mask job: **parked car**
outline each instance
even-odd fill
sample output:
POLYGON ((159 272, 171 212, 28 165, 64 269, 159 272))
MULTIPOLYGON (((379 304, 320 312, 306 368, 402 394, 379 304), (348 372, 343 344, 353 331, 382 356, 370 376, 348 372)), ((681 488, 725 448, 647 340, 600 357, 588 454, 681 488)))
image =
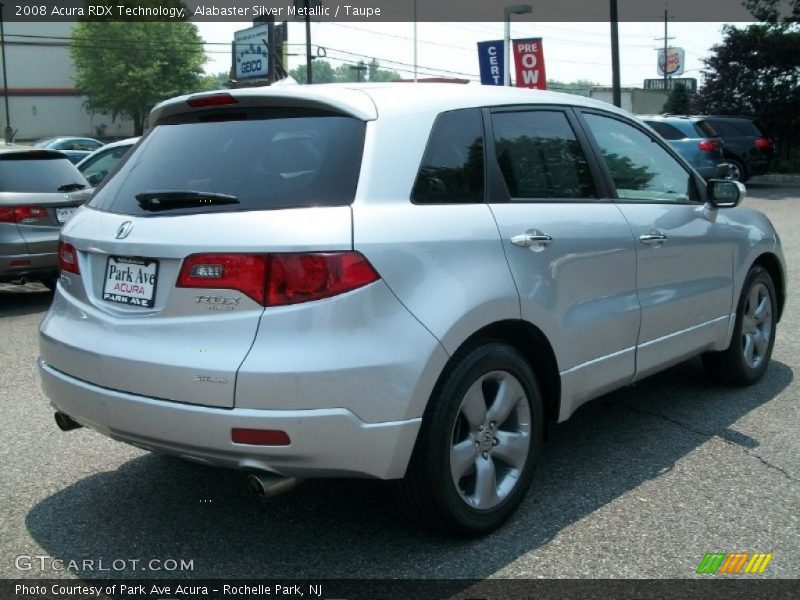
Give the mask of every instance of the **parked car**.
POLYGON ((704 123, 699 117, 663 115, 640 116, 640 118, 663 137, 704 179, 708 180, 717 177, 718 167, 726 162, 723 152, 721 141, 715 132, 704 123))
POLYGON ((25 283, 29 281, 41 281, 53 289, 58 275, 57 249, 60 230, 89 195, 89 185, 72 163, 60 152, 45 150, 23 149, 0 149, 0 282, 25 283))
POLYGON ((44 149, 57 150, 63 152, 73 164, 76 164, 92 152, 103 146, 104 143, 92 138, 80 137, 55 137, 38 140, 32 144, 35 147, 44 149))
POLYGON ((138 137, 133 137, 107 144, 96 150, 77 163, 77 167, 92 186, 96 187, 117 164, 122 157, 131 149, 140 138, 138 137))
POLYGON ((738 386, 758 382, 767 368, 785 298, 785 265, 778 237, 764 214, 738 206, 744 192, 741 183, 725 180, 703 181, 680 156, 638 119, 608 104, 573 95, 476 86, 397 83, 244 89, 179 97, 158 105, 149 116, 153 127, 61 232, 61 280, 51 308, 41 325, 39 369, 60 428, 88 426, 117 440, 208 464, 248 470, 250 484, 266 496, 285 490, 302 478, 351 476, 393 480, 401 508, 427 524, 464 535, 483 535, 507 520, 530 486, 546 430, 591 399, 701 353, 712 377, 738 386))
POLYGON ((753 176, 766 174, 772 166, 776 157, 774 140, 770 137, 760 122, 751 118, 730 116, 704 116, 698 118, 705 128, 711 128, 723 142, 723 153, 726 161, 732 165, 731 177, 736 180, 744 182, 753 176))

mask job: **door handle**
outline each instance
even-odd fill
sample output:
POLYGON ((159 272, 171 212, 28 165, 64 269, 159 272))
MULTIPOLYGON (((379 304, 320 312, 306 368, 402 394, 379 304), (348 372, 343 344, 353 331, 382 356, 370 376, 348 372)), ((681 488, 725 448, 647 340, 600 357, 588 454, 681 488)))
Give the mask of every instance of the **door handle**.
POLYGON ((650 232, 639 236, 639 240, 643 243, 648 244, 658 244, 662 243, 667 240, 667 236, 665 234, 658 232, 650 232))
POLYGON ((535 231, 513 236, 510 240, 512 244, 522 247, 530 247, 538 244, 543 245, 549 244, 553 240, 552 236, 536 231, 535 231))

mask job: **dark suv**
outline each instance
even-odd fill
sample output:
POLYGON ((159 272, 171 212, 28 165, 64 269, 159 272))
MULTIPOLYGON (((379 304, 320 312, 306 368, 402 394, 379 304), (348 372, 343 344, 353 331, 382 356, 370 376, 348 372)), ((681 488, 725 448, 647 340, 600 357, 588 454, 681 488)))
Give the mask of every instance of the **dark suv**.
POLYGON ((728 116, 701 116, 700 120, 704 125, 714 131, 723 142, 722 147, 724 157, 727 162, 732 165, 730 177, 743 182, 751 177, 764 174, 768 172, 775 158, 775 151, 774 142, 764 129, 761 123, 751 118, 728 116))
POLYGON ((58 275, 57 245, 61 227, 90 195, 90 186, 78 170, 63 153, 49 150, 33 149, 0 150, 0 282, 25 283, 29 281, 41 281, 52 288, 58 275))

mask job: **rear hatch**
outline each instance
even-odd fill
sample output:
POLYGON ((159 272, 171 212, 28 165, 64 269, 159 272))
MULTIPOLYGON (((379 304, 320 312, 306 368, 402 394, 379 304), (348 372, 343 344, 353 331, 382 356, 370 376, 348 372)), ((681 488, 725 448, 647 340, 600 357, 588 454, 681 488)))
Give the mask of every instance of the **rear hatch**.
POLYGON ((42 357, 50 366, 78 378, 116 390, 157 398, 210 406, 233 407, 236 373, 254 340, 266 303, 266 272, 276 267, 270 256, 352 250, 352 220, 350 207, 355 195, 364 141, 365 121, 341 113, 309 108, 240 106, 206 107, 195 111, 191 105, 183 112, 162 118, 112 176, 101 185, 89 205, 63 230, 62 284, 51 311, 42 326, 42 357))
POLYGON ((44 150, 0 152, 0 225, 15 228, 26 246, 26 252, 30 254, 55 253, 59 229, 90 196, 89 184, 75 167, 62 153, 44 150))

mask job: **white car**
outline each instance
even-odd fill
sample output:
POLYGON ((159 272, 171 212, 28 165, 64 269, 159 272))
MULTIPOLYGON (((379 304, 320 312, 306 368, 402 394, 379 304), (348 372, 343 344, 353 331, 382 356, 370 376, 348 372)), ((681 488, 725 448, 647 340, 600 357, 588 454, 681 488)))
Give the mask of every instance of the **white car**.
POLYGON ((86 180, 94 187, 100 184, 105 177, 112 171, 117 164, 138 141, 140 137, 132 137, 107 144, 96 150, 84 158, 76 165, 78 169, 83 175, 86 180))
POLYGON ((767 370, 786 291, 784 260, 776 233, 765 215, 738 206, 745 189, 739 182, 716 180, 707 183, 649 128, 623 110, 578 96, 508 88, 397 83, 242 89, 174 98, 153 109, 151 130, 62 231, 59 290, 41 328, 40 376, 63 430, 83 425, 135 446, 252 472, 251 483, 267 495, 286 489, 302 478, 351 476, 396 480, 402 507, 425 522, 464 535, 486 534, 510 516, 529 488, 547 425, 566 420, 582 403, 700 353, 714 378, 738 385, 756 383, 767 370))

